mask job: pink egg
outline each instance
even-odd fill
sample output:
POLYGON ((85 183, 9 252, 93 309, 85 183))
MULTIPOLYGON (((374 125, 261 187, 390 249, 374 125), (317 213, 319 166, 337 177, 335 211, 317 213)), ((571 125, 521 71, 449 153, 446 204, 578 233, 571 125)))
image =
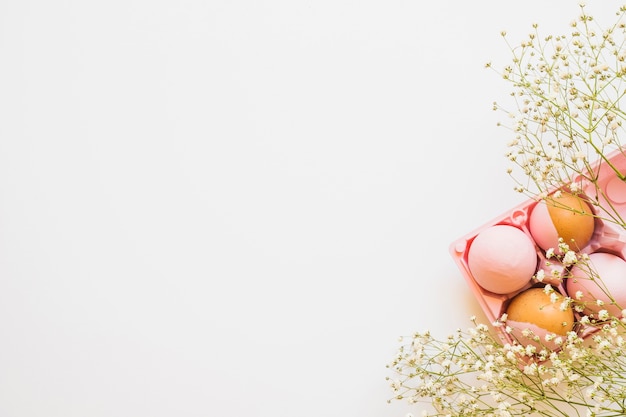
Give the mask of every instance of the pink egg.
POLYGON ((469 248, 468 257, 468 265, 474 279, 479 286, 488 291, 499 294, 508 294, 520 290, 529 283, 537 268, 537 255, 533 241, 529 236, 517 227, 506 225, 495 225, 484 230, 477 235, 469 248))
POLYGON ((607 253, 591 253, 589 257, 589 266, 594 273, 589 272, 588 266, 576 266, 572 268, 570 276, 566 280, 566 290, 570 297, 585 303, 585 314, 596 313, 603 309, 607 310, 611 316, 621 317, 621 312, 626 306, 626 262, 621 257, 607 253), (598 306, 595 300, 601 300, 605 305, 598 306), (581 299, 576 298, 579 290, 583 294, 581 299))

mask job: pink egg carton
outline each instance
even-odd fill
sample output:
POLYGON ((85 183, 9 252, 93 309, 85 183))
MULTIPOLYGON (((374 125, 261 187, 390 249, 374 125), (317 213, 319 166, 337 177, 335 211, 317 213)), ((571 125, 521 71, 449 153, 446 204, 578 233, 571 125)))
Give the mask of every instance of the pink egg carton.
MULTIPOLYGON (((468 255, 474 240, 479 233, 490 227, 498 225, 507 225, 516 227, 522 231, 534 242, 529 226, 529 221, 532 211, 539 202, 529 199, 463 236, 450 244, 449 251, 481 307, 487 318, 493 323, 502 317, 510 300, 516 295, 529 288, 549 284, 563 294, 567 294, 564 282, 565 268, 557 261, 551 258, 548 266, 544 250, 535 243, 537 258, 537 271, 544 269, 545 279, 538 283, 533 276, 524 287, 514 292, 506 294, 493 293, 481 287, 474 278, 468 264, 468 255)), ((626 154, 619 149, 609 154, 606 161, 597 161, 591 167, 598 176, 596 183, 605 196, 599 195, 594 185, 578 178, 573 180, 582 186, 583 193, 589 201, 600 201, 600 207, 612 206, 616 214, 626 220, 626 182, 617 177, 609 162, 618 172, 626 173, 626 154)), ((626 260, 626 230, 611 222, 600 219, 607 214, 596 211, 598 206, 592 206, 596 213, 594 233, 589 243, 580 252, 590 253, 597 252, 609 252, 626 260)), ((585 336, 593 330, 580 327, 578 330, 585 336)), ((510 341, 510 336, 502 332, 502 339, 510 341)))

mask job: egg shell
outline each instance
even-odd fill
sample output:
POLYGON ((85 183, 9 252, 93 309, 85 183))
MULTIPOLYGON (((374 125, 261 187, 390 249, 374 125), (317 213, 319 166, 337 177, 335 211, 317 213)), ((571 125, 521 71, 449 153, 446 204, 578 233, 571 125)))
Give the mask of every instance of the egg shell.
POLYGON ((553 335, 554 333, 549 332, 541 327, 531 323, 514 321, 515 320, 507 320, 506 324, 510 329, 508 336, 521 344, 525 346, 532 345, 539 351, 544 348, 554 351, 559 349, 559 345, 553 340, 547 338, 548 335, 553 335), (538 340, 524 335, 525 331, 530 331, 532 336, 537 336, 538 340))
POLYGON ((545 251, 551 248, 558 252, 559 238, 563 238, 564 242, 573 250, 580 251, 589 244, 595 229, 595 222, 592 209, 588 203, 580 197, 567 193, 562 193, 559 197, 555 197, 548 200, 539 202, 533 209, 529 218, 529 230, 536 244, 545 251))
POLYGON ((498 294, 507 294, 520 290, 529 283, 537 268, 537 255, 535 245, 528 235, 518 228, 510 225, 495 225, 484 230, 477 235, 469 248, 468 257, 468 265, 476 282, 485 290, 498 294))
POLYGON ((551 248, 558 248, 558 233, 551 218, 546 205, 544 202, 539 202, 533 209, 529 218, 529 230, 536 244, 544 250, 551 248))
POLYGON ((513 329, 512 335, 521 343, 525 345, 532 344, 539 348, 543 346, 556 350, 556 345, 544 338, 549 334, 564 336, 574 328, 575 318, 573 310, 569 307, 562 309, 562 303, 566 298, 556 291, 556 300, 552 301, 550 294, 546 293, 543 287, 532 287, 521 292, 511 299, 506 309, 507 317, 506 325, 513 329), (536 341, 523 335, 529 329, 533 335, 539 336, 540 340, 536 341))
POLYGON ((620 257, 610 253, 597 252, 589 254, 589 260, 588 265, 599 279, 592 280, 592 274, 587 267, 577 265, 572 268, 566 282, 567 293, 573 298, 585 303, 584 314, 594 314, 603 309, 607 310, 611 316, 622 317, 622 308, 626 308, 626 261, 620 257), (598 306, 595 300, 603 300, 604 306, 598 306), (582 292, 582 298, 578 299, 576 295, 578 291, 582 292))

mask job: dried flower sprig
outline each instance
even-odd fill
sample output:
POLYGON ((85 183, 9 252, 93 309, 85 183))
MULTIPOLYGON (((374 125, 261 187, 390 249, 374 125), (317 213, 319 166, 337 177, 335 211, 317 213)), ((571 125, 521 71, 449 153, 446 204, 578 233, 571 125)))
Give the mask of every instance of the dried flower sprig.
POLYGON ((474 326, 465 331, 460 330, 443 340, 436 339, 429 332, 417 333, 403 340, 396 357, 388 367, 394 371, 396 378, 388 378, 396 400, 406 400, 410 403, 429 403, 433 409, 422 411, 424 416, 621 416, 626 415, 626 342, 624 335, 626 323, 614 317, 598 326, 596 333, 586 340, 574 331, 559 339, 561 349, 557 351, 545 349, 538 351, 517 341, 505 344, 487 325, 478 323, 472 318, 474 326))
MULTIPOLYGON (((502 35, 513 56, 512 63, 497 73, 513 87, 511 92, 514 108, 509 109, 495 101, 494 110, 506 112, 511 124, 499 123, 513 132, 506 157, 514 164, 508 171, 515 181, 515 190, 538 198, 547 198, 552 190, 568 187, 571 192, 585 191, 598 209, 597 216, 626 228, 626 222, 604 194, 603 189, 597 185, 600 170, 608 168, 620 179, 626 180, 626 173, 613 166, 607 155, 614 151, 623 153, 620 135, 624 132, 626 117, 623 101, 626 91, 626 6, 619 7, 615 23, 607 27, 600 27, 581 2, 579 17, 571 22, 572 32, 568 35, 541 35, 537 24, 532 24, 532 31, 524 41, 516 45, 510 44, 505 31, 502 35)), ((486 65, 496 70, 491 64, 486 65)))

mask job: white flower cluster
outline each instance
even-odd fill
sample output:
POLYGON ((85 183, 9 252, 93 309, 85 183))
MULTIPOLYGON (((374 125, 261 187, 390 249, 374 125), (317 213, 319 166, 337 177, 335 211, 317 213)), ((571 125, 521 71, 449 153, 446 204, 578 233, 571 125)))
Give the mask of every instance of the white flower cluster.
MULTIPOLYGON (((505 111, 511 123, 500 123, 513 133, 505 156, 514 164, 508 171, 515 181, 515 191, 543 198, 550 190, 569 185, 572 192, 577 193, 583 186, 594 186, 595 176, 590 164, 622 146, 619 138, 625 127, 626 111, 621 107, 626 87, 626 24, 623 20, 626 12, 626 6, 619 8, 617 22, 607 28, 600 28, 581 3, 581 14, 571 25, 570 35, 540 36, 536 23, 527 39, 516 45, 508 43, 514 60, 499 73, 512 87, 513 110, 494 102, 494 110, 505 111)), ((605 217, 624 225, 620 215, 609 207, 605 217)), ((616 175, 626 181, 626 175, 615 168, 616 175)), ((598 187, 595 192, 602 194, 602 190, 598 187)))
POLYGON ((485 325, 472 318, 474 325, 465 331, 459 330, 443 340, 436 339, 429 332, 413 334, 406 344, 401 345, 395 358, 388 366, 395 374, 397 378, 388 378, 396 400, 406 400, 410 403, 428 403, 432 407, 422 415, 435 416, 487 416, 498 417, 521 416, 550 416, 581 415, 581 409, 594 416, 609 416, 626 415, 626 325, 623 321, 613 318, 597 327, 596 332, 586 340, 573 330, 558 340, 559 350, 542 349, 539 353, 533 345, 525 346, 516 342, 505 343, 485 325))

